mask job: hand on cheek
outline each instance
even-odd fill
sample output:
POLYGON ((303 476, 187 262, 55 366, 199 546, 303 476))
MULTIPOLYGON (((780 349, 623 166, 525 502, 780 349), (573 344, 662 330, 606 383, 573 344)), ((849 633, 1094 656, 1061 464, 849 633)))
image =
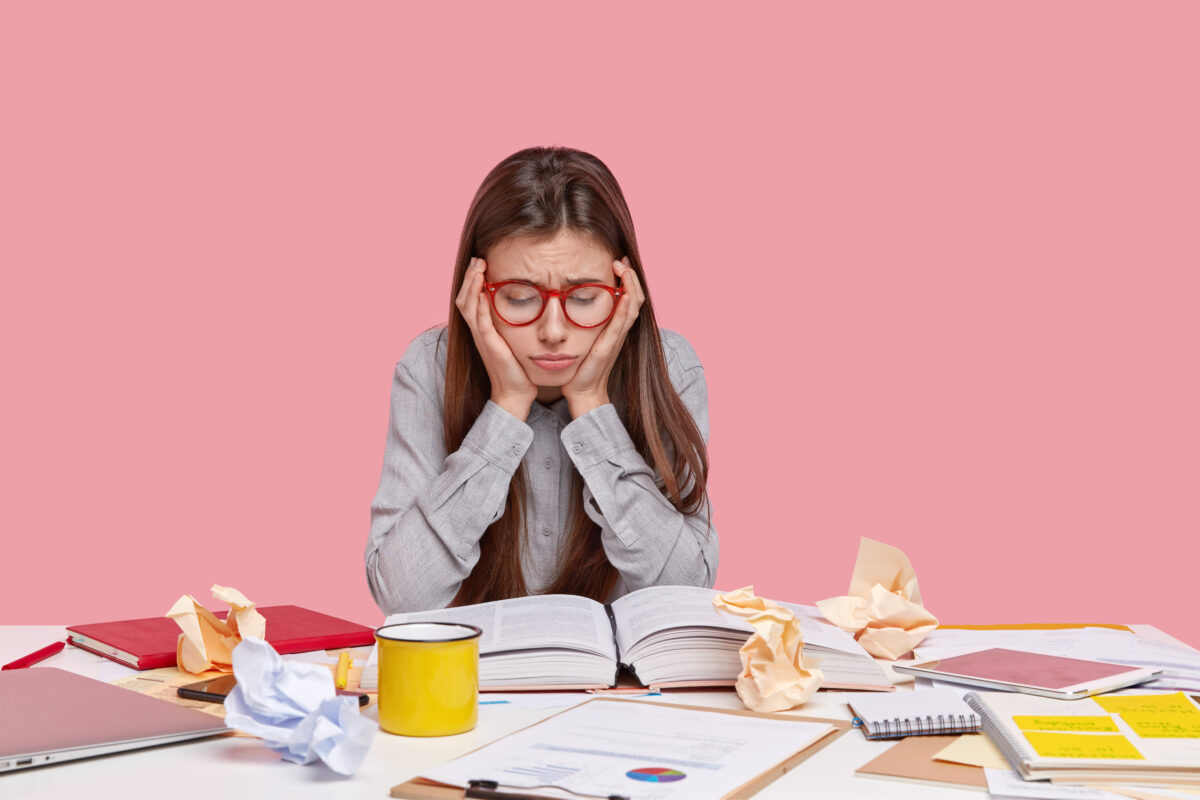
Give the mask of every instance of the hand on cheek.
POLYGON ((611 401, 608 395, 608 380, 629 330, 637 319, 644 296, 635 272, 626 257, 613 263, 613 270, 624 293, 618 300, 614 314, 593 343, 592 347, 569 382, 563 386, 562 391, 573 419, 611 401))
POLYGON ((525 420, 537 393, 537 389, 507 343, 496 329, 492 319, 490 303, 483 285, 486 261, 472 258, 455 304, 471 331, 474 342, 483 362, 491 383, 491 400, 519 419, 525 420))

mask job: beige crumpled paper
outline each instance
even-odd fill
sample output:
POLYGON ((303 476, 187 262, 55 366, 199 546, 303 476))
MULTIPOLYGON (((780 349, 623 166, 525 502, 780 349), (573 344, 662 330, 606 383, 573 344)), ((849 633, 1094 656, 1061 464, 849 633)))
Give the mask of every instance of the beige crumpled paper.
POLYGON ((711 602, 717 610, 746 618, 755 631, 739 651, 743 669, 736 680, 736 690, 746 707, 756 711, 780 711, 793 708, 807 701, 823 681, 823 673, 802 655, 803 640, 799 622, 791 610, 755 595, 753 585, 735 591, 716 595, 711 602))
POLYGON ((816 604, 823 615, 848 633, 852 633, 867 652, 878 657, 894 660, 909 652, 937 627, 939 621, 923 607, 916 574, 907 556, 897 548, 862 537, 848 595, 820 601, 816 604))
POLYGON ((210 670, 232 672, 232 651, 245 635, 265 639, 265 618, 254 608, 255 604, 234 588, 214 584, 211 588, 214 597, 232 606, 226 620, 222 621, 190 595, 183 595, 165 615, 175 620, 182 630, 177 643, 177 664, 179 669, 196 674, 210 670))

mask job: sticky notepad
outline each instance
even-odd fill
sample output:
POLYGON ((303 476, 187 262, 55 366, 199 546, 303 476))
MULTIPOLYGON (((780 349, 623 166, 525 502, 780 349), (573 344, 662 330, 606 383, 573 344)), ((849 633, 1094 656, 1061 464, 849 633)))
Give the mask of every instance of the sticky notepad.
POLYGON ((1200 713, 1175 712, 1169 713, 1155 713, 1130 712, 1122 713, 1121 717, 1137 736, 1147 738, 1177 738, 1200 739, 1200 713))
POLYGON ((1098 697, 1092 699, 1107 711, 1118 713, 1123 721, 1141 738, 1200 738, 1200 710, 1181 692, 1171 694, 1098 697))
POLYGON ((1124 714, 1129 713, 1191 713, 1200 715, 1200 711, 1181 691, 1173 694, 1108 696, 1096 696, 1091 699, 1108 712, 1124 714))
POLYGON ((1071 715, 1069 716, 1014 716, 1013 720, 1017 727, 1024 731, 1098 732, 1103 733, 1119 733, 1120 729, 1109 716, 1093 716, 1071 715))
POLYGON ((1046 758, 1115 759, 1144 759, 1141 754, 1124 735, 1050 732, 1035 732, 1025 731, 1024 735, 1039 756, 1046 758))

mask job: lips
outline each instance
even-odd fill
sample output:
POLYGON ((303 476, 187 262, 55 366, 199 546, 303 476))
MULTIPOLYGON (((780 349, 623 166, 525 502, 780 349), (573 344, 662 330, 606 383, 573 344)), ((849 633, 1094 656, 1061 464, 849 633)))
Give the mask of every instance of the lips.
POLYGON ((542 354, 531 357, 531 360, 542 369, 551 371, 564 369, 572 365, 576 359, 576 357, 564 354, 542 354))

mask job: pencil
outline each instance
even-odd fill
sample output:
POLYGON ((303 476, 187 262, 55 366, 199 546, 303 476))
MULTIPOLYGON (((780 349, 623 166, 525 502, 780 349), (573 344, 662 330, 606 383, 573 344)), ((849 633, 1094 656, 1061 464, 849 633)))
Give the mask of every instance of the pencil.
POLYGON ((348 673, 352 660, 350 652, 344 650, 340 653, 336 669, 335 680, 335 685, 337 689, 345 689, 348 681, 348 673))

